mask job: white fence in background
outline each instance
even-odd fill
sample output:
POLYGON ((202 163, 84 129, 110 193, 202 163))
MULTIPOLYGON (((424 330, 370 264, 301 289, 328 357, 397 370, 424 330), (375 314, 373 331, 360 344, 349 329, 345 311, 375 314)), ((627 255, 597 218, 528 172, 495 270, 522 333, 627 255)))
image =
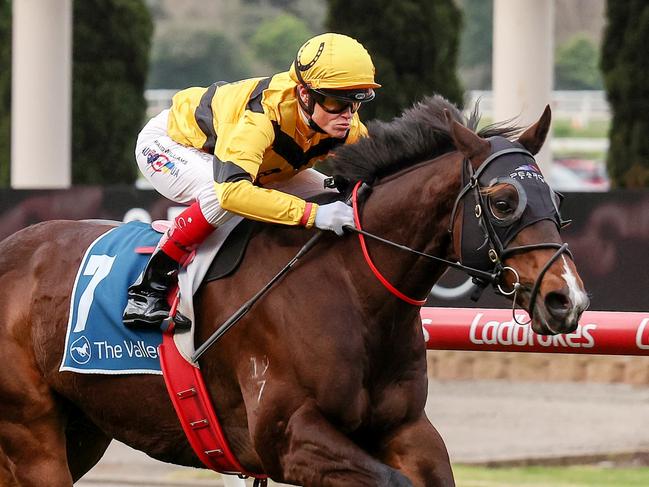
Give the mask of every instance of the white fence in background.
MULTIPOLYGON (((582 91, 553 91, 550 103, 553 113, 553 119, 568 119, 583 126, 593 120, 608 120, 610 117, 610 108, 604 91, 596 91, 592 90, 582 91)), ((481 114, 486 117, 492 117, 493 111, 493 95, 491 91, 468 91, 465 97, 465 106, 471 110, 479 99, 481 114)))
POLYGON ((152 117, 165 109, 170 108, 172 97, 179 90, 171 89, 150 89, 145 91, 145 98, 147 102, 147 113, 148 117, 152 117))
MULTIPOLYGON (((610 110, 604 91, 554 91, 551 102, 554 118, 569 119, 585 125, 592 120, 608 120, 610 116, 610 110)), ((173 89, 154 89, 144 91, 148 106, 147 112, 149 116, 153 116, 162 110, 170 107, 172 97, 177 90, 173 89)), ((484 117, 492 117, 493 111, 493 95, 491 91, 467 91, 465 106, 470 109, 480 99, 480 111, 484 117)))

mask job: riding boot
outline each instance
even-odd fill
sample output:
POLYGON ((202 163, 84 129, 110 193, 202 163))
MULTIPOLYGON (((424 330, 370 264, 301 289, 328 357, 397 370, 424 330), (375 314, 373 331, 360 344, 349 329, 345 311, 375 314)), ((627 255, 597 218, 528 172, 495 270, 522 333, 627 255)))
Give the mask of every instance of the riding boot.
MULTIPOLYGON (((123 316, 124 324, 131 328, 155 328, 160 326, 169 315, 170 309, 167 299, 168 292, 176 282, 179 264, 158 247, 151 257, 145 269, 136 282, 128 288, 128 301, 123 316)), ((181 327, 176 323, 177 328, 181 327)))
MULTIPOLYGON (((167 297, 171 289, 177 282, 177 277, 179 270, 189 256, 215 228, 205 220, 198 203, 194 203, 175 218, 174 222, 151 257, 145 269, 135 283, 128 290, 128 301, 123 314, 123 323, 130 328, 158 328, 169 315, 170 309, 167 297)), ((191 327, 191 321, 178 312, 174 315, 174 324, 176 329, 187 329, 191 327)))

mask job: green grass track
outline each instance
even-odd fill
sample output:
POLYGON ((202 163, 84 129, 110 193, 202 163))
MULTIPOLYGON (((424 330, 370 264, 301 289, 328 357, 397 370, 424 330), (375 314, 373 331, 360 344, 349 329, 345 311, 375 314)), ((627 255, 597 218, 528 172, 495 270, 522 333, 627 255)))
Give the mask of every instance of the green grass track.
POLYGON ((547 467, 492 468, 457 465, 453 466, 457 487, 620 487, 649 487, 649 467, 610 468, 595 466, 547 467))

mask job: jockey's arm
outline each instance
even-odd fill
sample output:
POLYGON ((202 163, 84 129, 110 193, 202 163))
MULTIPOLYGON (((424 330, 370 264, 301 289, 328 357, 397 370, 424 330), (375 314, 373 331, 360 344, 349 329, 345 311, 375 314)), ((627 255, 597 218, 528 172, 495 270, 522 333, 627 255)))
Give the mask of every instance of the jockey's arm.
POLYGON ((302 225, 308 228, 313 226, 318 205, 306 202, 302 199, 277 190, 261 188, 253 184, 262 162, 264 153, 274 141, 274 132, 271 122, 264 114, 246 111, 245 115, 231 128, 222 127, 225 137, 220 136, 215 152, 217 160, 214 173, 216 193, 222 208, 250 219, 288 225, 302 225))

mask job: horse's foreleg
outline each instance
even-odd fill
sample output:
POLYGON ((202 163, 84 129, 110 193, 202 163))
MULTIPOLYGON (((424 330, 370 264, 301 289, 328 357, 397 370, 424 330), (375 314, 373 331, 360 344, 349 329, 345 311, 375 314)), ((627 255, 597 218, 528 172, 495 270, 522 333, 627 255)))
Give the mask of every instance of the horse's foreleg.
POLYGON ((0 441, 13 466, 13 474, 20 487, 41 487, 45 485, 49 487, 70 487, 74 484, 67 465, 65 440, 62 427, 47 417, 33 417, 27 421, 0 422, 0 441))
POLYGON ((440 435, 427 418, 423 415, 419 420, 404 425, 386 439, 381 447, 379 458, 387 464, 402 472, 413 481, 414 485, 418 487, 451 487, 455 486, 453 475, 446 447, 440 435))
POLYGON ((8 458, 12 474, 19 487, 72 487, 73 481, 67 464, 64 428, 65 419, 56 398, 44 380, 29 354, 8 340, 0 341, 0 354, 3 358, 3 365, 0 371, 0 448, 8 458))
POLYGON ((379 462, 356 445, 325 419, 313 403, 306 403, 293 414, 287 423, 285 443, 280 446, 279 461, 282 468, 283 481, 310 487, 365 487, 412 487, 412 483, 397 471, 379 462))
POLYGON ((68 467, 72 475, 75 482, 91 469, 101 458, 112 440, 84 415, 80 410, 75 409, 70 412, 65 434, 66 438, 68 467))
POLYGON ((67 465, 65 440, 62 428, 48 417, 40 417, 26 421, 4 422, 0 423, 0 427, 2 431, 0 440, 14 467, 13 474, 20 487, 72 487, 73 481, 67 465))

